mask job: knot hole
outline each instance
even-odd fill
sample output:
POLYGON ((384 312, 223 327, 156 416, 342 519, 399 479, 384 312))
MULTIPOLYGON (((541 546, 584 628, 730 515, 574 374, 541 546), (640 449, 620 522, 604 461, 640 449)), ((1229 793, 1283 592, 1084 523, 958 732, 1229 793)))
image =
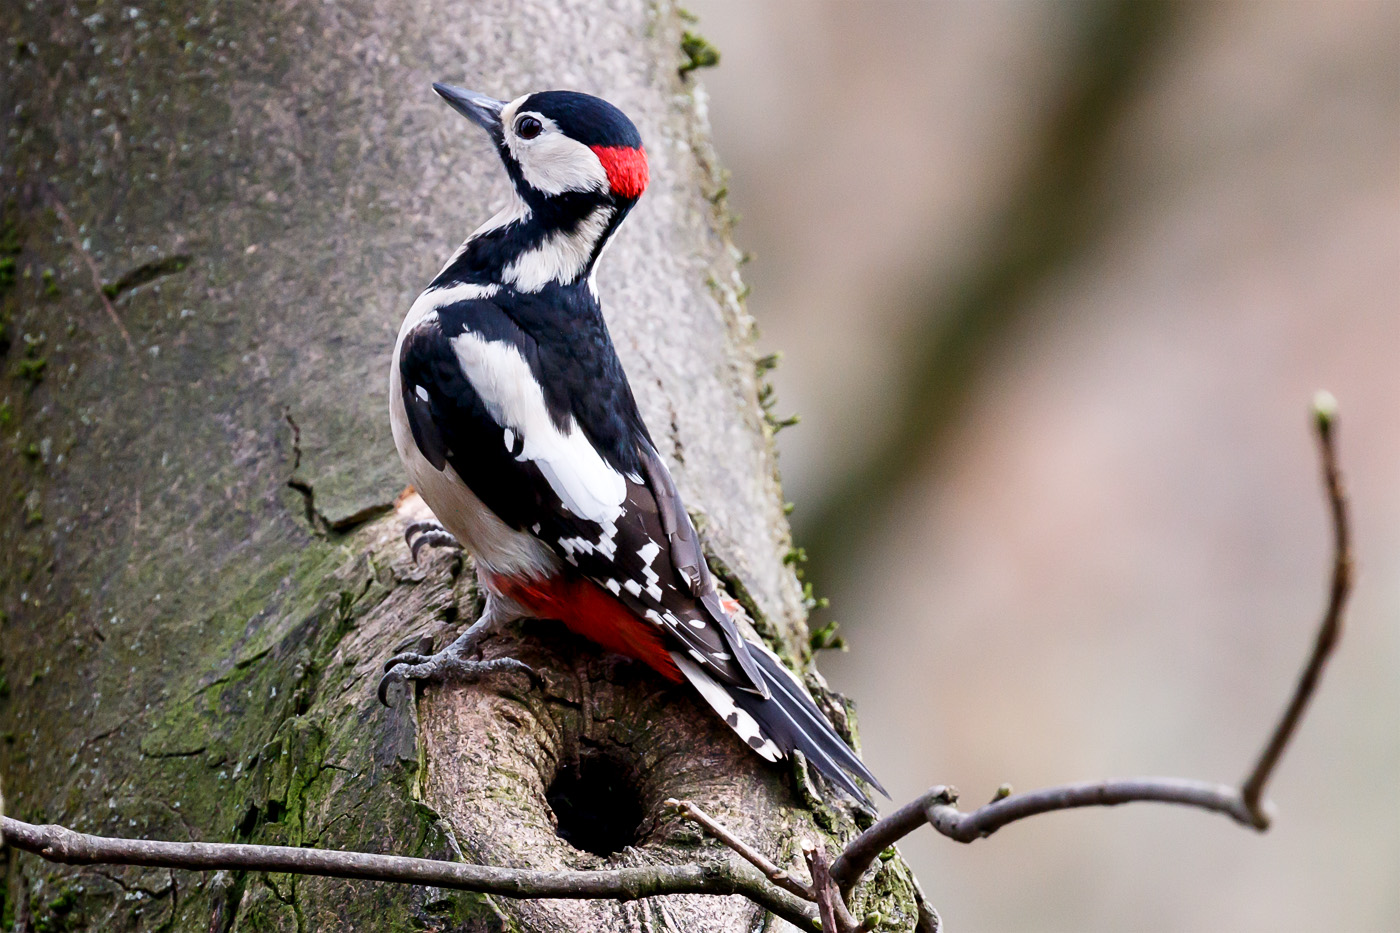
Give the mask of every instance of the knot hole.
POLYGON ((546 792, 546 799, 556 818, 557 835, 575 848, 601 856, 607 856, 639 842, 639 832, 644 816, 639 787, 639 775, 635 766, 615 750, 590 748, 582 750, 577 761, 560 767, 546 792))

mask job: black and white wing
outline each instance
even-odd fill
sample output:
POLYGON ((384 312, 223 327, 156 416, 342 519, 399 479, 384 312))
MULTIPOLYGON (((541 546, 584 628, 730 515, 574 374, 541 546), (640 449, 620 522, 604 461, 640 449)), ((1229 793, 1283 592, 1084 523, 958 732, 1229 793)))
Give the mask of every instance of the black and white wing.
POLYGON ((675 665, 744 741, 769 761, 800 749, 820 772, 860 800, 869 800, 850 775, 881 785, 836 733, 794 675, 762 645, 747 643, 724 608, 697 534, 669 472, 650 440, 606 333, 575 335, 571 346, 598 350, 592 359, 552 356, 489 298, 472 298, 436 308, 403 336, 398 367, 405 413, 417 449, 439 472, 450 466, 487 509, 512 529, 528 534, 670 637, 675 665))
POLYGON ((555 362, 490 298, 476 298, 438 307, 403 336, 398 366, 405 412, 418 451, 439 471, 449 464, 483 504, 511 528, 533 535, 588 578, 615 595, 638 615, 665 630, 698 666, 721 682, 768 696, 768 686, 736 626, 722 608, 718 591, 705 563, 697 535, 670 476, 644 430, 625 378, 608 345, 608 355, 617 372, 593 379, 582 424, 566 393, 554 392, 578 361, 555 362))

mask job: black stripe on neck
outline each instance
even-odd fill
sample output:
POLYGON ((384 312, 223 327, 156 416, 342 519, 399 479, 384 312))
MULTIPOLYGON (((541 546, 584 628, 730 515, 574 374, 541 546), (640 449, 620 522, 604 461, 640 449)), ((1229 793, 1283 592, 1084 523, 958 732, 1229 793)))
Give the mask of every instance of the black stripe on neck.
POLYGON ((595 192, 572 192, 546 197, 526 186, 529 192, 521 197, 529 209, 529 216, 487 231, 469 240, 462 251, 433 281, 433 286, 464 282, 501 283, 504 269, 525 253, 540 246, 550 237, 560 233, 572 234, 600 208, 613 207, 612 216, 594 243, 588 260, 577 277, 577 282, 586 279, 602 250, 632 207, 633 201, 595 192))

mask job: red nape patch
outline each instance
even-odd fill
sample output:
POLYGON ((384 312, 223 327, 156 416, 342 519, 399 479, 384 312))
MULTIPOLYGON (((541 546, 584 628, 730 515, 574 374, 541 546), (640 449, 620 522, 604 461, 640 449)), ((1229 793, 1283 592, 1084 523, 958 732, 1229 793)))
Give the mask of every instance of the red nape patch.
POLYGON ((642 661, 671 681, 680 683, 683 679, 657 627, 637 617, 622 602, 605 590, 586 579, 557 577, 544 580, 527 580, 496 575, 489 582, 497 591, 521 604, 538 618, 559 620, 575 633, 610 651, 642 661))
POLYGON ((637 198, 644 192, 649 180, 649 171, 644 147, 633 148, 624 146, 607 147, 595 146, 592 148, 606 171, 612 192, 617 195, 628 198, 637 198))

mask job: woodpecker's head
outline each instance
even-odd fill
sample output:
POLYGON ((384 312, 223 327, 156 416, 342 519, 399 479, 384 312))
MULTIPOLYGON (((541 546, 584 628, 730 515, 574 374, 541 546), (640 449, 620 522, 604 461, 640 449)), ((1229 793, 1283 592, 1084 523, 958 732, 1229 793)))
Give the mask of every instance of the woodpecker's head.
POLYGON ((433 89, 460 113, 488 131, 521 197, 533 207, 551 198, 587 196, 609 199, 627 208, 643 193, 648 181, 647 160, 638 131, 630 119, 612 104, 591 95, 569 91, 546 91, 529 94, 508 102, 437 82, 433 89))

